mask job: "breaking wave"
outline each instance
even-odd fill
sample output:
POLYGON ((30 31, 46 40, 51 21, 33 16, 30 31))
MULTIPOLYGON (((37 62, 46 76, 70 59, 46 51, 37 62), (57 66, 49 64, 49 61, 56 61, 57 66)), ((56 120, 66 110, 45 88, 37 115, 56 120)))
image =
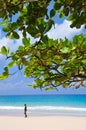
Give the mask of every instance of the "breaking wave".
MULTIPOLYGON (((34 110, 38 111, 36 110, 50 111, 73 111, 82 112, 86 112, 86 108, 70 107, 56 106, 31 106, 27 108, 30 110, 34 110)), ((19 106, 0 106, 0 110, 23 110, 24 108, 25 107, 19 106)))

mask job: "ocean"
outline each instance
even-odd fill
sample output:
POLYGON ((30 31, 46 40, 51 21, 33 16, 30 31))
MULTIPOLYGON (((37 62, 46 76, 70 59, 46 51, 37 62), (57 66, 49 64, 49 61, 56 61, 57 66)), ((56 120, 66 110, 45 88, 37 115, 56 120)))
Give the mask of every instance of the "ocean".
POLYGON ((27 111, 28 116, 60 116, 58 115, 67 116, 65 115, 70 116, 82 116, 86 117, 86 95, 25 95, 17 96, 19 95, 15 95, 13 96, 0 96, 0 115, 4 115, 17 116, 24 116, 24 104, 27 104, 28 113, 27 111))

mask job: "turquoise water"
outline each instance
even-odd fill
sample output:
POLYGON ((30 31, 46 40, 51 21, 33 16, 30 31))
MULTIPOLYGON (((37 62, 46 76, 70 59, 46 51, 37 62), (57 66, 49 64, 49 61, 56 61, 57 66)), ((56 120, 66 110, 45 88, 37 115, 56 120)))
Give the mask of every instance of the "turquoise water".
POLYGON ((21 96, 0 96, 0 113, 1 115, 5 114, 6 115, 21 115, 22 117, 23 113, 24 105, 26 102, 28 109, 28 115, 69 115, 82 116, 86 116, 86 95, 29 95, 27 96, 23 95, 21 96))

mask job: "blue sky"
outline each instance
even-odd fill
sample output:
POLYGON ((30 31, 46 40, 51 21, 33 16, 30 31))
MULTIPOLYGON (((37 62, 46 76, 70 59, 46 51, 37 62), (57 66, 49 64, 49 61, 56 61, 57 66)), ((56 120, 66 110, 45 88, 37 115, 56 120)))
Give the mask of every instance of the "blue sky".
MULTIPOLYGON (((14 75, 10 76, 8 79, 0 81, 0 95, 14 95, 31 94, 86 94, 86 86, 84 89, 83 87, 79 89, 76 90, 74 87, 64 89, 61 87, 59 87, 58 91, 54 90, 47 92, 46 92, 43 90, 38 89, 34 89, 26 85, 29 83, 32 83, 33 81, 33 79, 29 78, 24 78, 23 73, 23 71, 20 71, 14 75)), ((65 19, 59 19, 58 15, 54 17, 55 23, 56 21, 55 25, 55 29, 53 26, 52 28, 47 34, 49 37, 54 39, 58 38, 62 38, 64 39, 66 37, 71 40, 74 35, 77 34, 82 33, 86 34, 85 33, 83 26, 79 29, 73 28, 72 30, 70 27, 71 22, 69 22, 65 19)), ((21 32, 18 32, 20 36, 20 39, 18 40, 14 40, 16 41, 8 39, 3 35, 5 34, 1 31, 1 27, 0 29, 0 49, 3 45, 7 47, 7 48, 10 47, 11 51, 15 51, 18 47, 18 46, 22 44, 22 36, 21 32)), ((7 62, 6 58, 4 56, 0 55, 0 74, 3 70, 3 66, 5 66, 7 62)), ((34 42, 34 40, 31 36, 30 39, 31 37, 31 42, 34 42)), ((13 71, 17 68, 15 66, 12 71, 13 71)), ((49 8, 50 10, 50 7, 49 8)))

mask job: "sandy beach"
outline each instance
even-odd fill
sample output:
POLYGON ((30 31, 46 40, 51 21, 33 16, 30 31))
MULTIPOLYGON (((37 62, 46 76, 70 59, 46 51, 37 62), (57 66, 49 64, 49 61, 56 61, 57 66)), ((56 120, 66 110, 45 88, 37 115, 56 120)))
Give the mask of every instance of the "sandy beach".
POLYGON ((63 116, 44 116, 34 117, 32 116, 27 118, 21 117, 5 116, 0 116, 0 130, 86 130, 86 117, 79 117, 63 116))

